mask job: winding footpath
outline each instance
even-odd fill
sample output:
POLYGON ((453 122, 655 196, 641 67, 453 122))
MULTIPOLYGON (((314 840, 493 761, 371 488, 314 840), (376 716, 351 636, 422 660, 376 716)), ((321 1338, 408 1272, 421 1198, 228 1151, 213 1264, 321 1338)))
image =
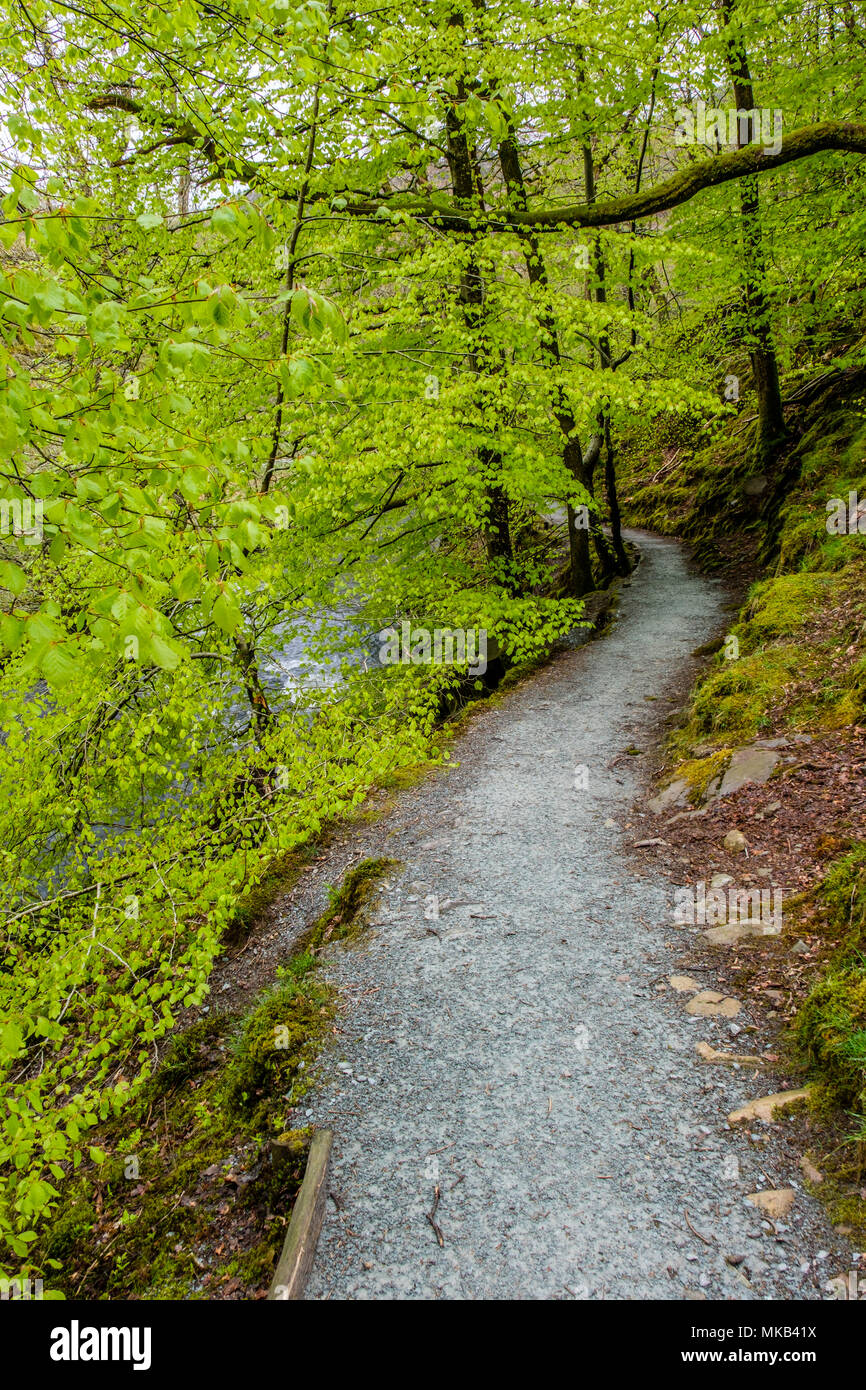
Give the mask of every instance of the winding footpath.
POLYGON ((796 1215, 774 1229, 744 1198, 757 1187, 799 1186, 796 1166, 726 1125, 728 1111, 774 1087, 746 1072, 700 1064, 694 1043, 731 1044, 725 1020, 689 1017, 682 998, 663 986, 686 942, 671 922, 671 883, 634 868, 624 857, 625 844, 657 833, 632 810, 646 792, 640 759, 625 752, 657 734, 663 698, 689 673, 690 652, 721 629, 724 595, 716 582, 695 575, 677 543, 640 533, 641 565, 622 593, 617 621, 604 638, 566 653, 475 719, 453 748, 459 766, 443 770, 403 797, 381 832, 381 849, 404 866, 390 874, 359 943, 336 951, 328 969, 349 1002, 305 1122, 335 1128, 332 1193, 306 1298, 819 1299, 828 1267, 814 1256, 835 1241, 817 1204, 798 1191, 796 1215))

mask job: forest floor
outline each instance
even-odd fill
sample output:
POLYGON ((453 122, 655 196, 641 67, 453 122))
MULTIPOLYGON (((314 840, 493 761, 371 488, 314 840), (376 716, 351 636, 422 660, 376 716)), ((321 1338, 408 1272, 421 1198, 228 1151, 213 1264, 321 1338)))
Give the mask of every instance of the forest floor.
POLYGON ((674 866, 659 846, 648 860, 640 843, 663 835, 647 808, 651 763, 695 673, 694 649, 722 631, 729 595, 721 582, 698 575, 677 542, 635 532, 643 562, 622 589, 617 621, 599 642, 568 652, 473 717, 452 746, 453 762, 402 794, 380 818, 342 837, 268 913, 268 931, 252 951, 283 954, 319 906, 323 885, 367 855, 400 861, 379 885, 365 931, 330 954, 326 970, 340 991, 339 1025, 320 1061, 320 1078, 293 1121, 335 1129, 330 1201, 307 1298, 822 1298, 827 1277, 850 1264, 850 1250, 804 1187, 797 1121, 730 1127, 729 1111, 781 1087, 770 1037, 762 1037, 746 998, 735 1016, 695 1016, 685 1010, 693 994, 668 983, 699 960, 700 988, 711 990, 726 967, 725 951, 697 951, 695 934, 672 923, 674 866), (708 1065, 695 1050, 697 1042, 761 1057, 760 1065, 708 1065), (751 1193, 783 1188, 795 1198, 789 1212, 771 1217, 746 1200, 751 1193))

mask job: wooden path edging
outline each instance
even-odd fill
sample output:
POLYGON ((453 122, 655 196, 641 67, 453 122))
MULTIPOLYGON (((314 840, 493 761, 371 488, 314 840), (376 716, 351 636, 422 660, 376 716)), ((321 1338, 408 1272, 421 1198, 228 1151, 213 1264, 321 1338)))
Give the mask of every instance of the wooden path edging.
POLYGON ((274 1277, 268 1295, 268 1300, 302 1300, 315 1255, 324 1215, 333 1131, 329 1129, 320 1129, 313 1135, 304 1178, 297 1196, 274 1277))

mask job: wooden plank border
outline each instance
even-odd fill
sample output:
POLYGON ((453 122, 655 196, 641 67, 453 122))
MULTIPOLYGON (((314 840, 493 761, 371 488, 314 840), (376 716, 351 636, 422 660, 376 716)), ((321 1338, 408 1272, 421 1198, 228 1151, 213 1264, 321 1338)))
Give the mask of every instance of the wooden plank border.
POLYGON ((304 1178, 297 1196, 282 1250, 268 1295, 268 1300, 302 1300, 315 1255, 324 1215, 333 1133, 329 1128, 315 1131, 310 1149, 304 1178))

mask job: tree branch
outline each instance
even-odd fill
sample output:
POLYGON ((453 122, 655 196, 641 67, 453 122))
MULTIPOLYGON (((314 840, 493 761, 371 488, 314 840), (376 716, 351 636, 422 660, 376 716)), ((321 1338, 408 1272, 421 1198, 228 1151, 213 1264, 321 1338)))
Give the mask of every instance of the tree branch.
MULTIPOLYGON (((765 173, 811 155, 833 150, 866 154, 866 124, 828 121, 797 129, 785 137, 778 153, 765 152, 763 145, 753 145, 719 156, 697 162, 644 191, 602 201, 535 210, 507 209, 487 212, 431 200, 397 195, 388 200, 388 206, 451 230, 505 230, 532 227, 542 231, 566 226, 601 227, 642 219, 671 209, 689 200, 702 190, 740 178, 765 173)), ((375 215, 383 200, 351 202, 344 212, 362 216, 375 215)))

